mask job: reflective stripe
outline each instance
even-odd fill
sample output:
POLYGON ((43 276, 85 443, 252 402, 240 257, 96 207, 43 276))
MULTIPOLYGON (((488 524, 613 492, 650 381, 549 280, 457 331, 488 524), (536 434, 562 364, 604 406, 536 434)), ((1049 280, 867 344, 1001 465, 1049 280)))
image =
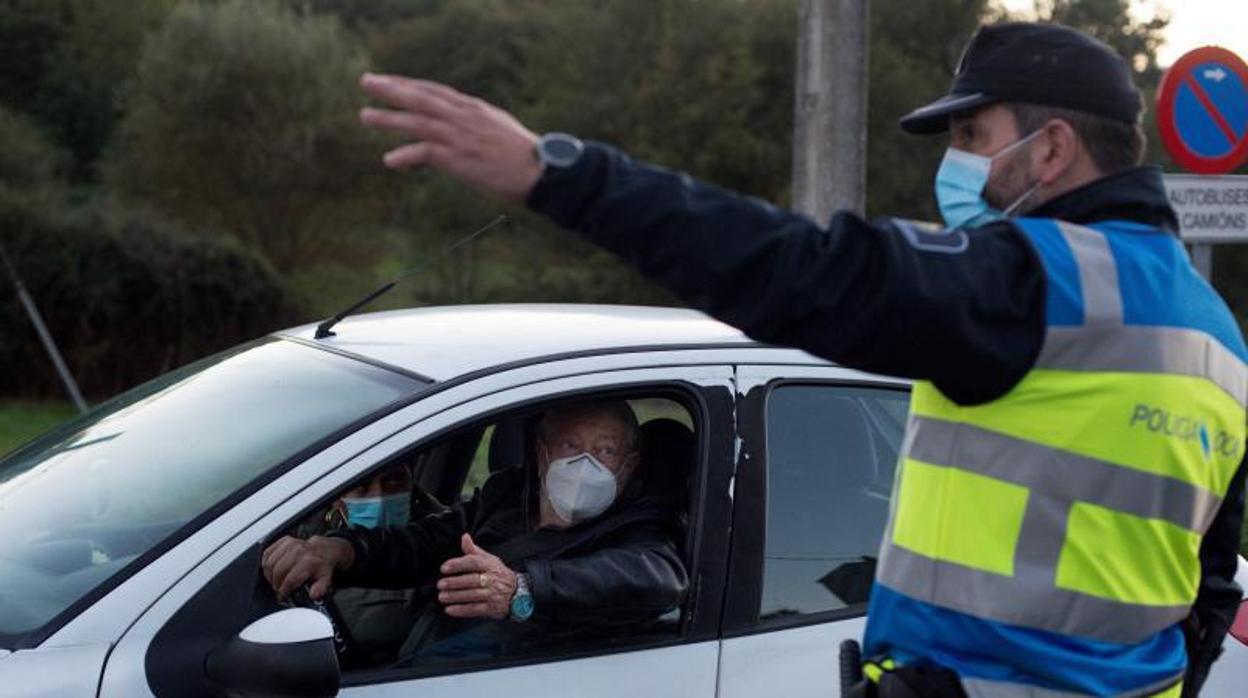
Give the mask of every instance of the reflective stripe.
POLYGON ((885 672, 890 672, 896 669, 896 662, 890 656, 880 662, 868 661, 863 662, 863 673, 866 679, 872 683, 878 684, 880 679, 885 672))
POLYGON ((919 600, 979 618, 1040 630, 1127 645, 1139 643, 1163 629, 1181 621, 1188 615, 1190 605, 1154 606, 1110 601, 1074 591, 1053 588, 1051 573, 1019 568, 1014 578, 973 569, 959 564, 932 559, 893 544, 891 526, 886 531, 877 571, 877 581, 896 591, 919 600))
POLYGON ((964 407, 952 402, 929 383, 916 383, 912 399, 912 413, 968 424, 1136 470, 1180 479, 1216 493, 1224 493, 1243 456, 1246 423, 1245 408, 1207 380, 1180 375, 1068 371, 1034 368, 1009 393, 988 404, 964 407))
POLYGON ((1148 696, 1148 698, 1178 698, 1182 695, 1183 681, 1180 680, 1169 687, 1154 693, 1148 694, 1137 694, 1143 696, 1148 696))
POLYGON ((1075 327, 1049 327, 1035 367, 1044 368, 1090 371, 1156 373, 1203 377, 1217 385, 1242 406, 1248 405, 1248 367, 1220 342, 1207 333, 1190 329, 1166 327, 1126 326, 1111 328, 1102 326, 1093 328, 1075 327))
POLYGON ((962 678, 961 685, 968 698, 1083 698, 1085 694, 1061 691, 1023 684, 972 678, 962 678))
POLYGON ((1222 498, 1210 491, 1175 478, 1160 476, 1050 447, 972 425, 912 414, 909 421, 902 456, 937 465, 951 466, 1028 488, 1035 495, 1045 495, 1059 500, 1088 502, 1142 517, 1164 520, 1197 532, 1206 531, 1222 502, 1222 498))
POLYGON ((1105 235, 1090 228, 1056 221, 1059 230, 1069 246, 1076 262, 1083 299, 1085 318, 1085 325, 1106 324, 1121 325, 1123 316, 1121 293, 1119 288, 1117 266, 1105 235))
MULTIPOLYGON (((1061 691, 1023 684, 976 678, 963 678, 960 683, 969 698, 1064 698, 1081 697, 1086 694, 1061 691)), ((1125 694, 1121 698, 1177 698, 1182 692, 1182 676, 1172 677, 1159 684, 1125 694)))

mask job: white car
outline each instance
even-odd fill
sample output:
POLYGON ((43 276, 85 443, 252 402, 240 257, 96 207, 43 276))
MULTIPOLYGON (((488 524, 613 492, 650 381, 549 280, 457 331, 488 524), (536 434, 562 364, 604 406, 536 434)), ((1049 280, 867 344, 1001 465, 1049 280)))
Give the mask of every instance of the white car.
MULTIPOLYGON (((650 308, 521 305, 439 308, 371 314, 347 319, 321 340, 310 326, 276 334, 185 367, 120 396, 0 460, 0 694, 28 696, 121 696, 309 695, 552 698, 557 696, 717 698, 838 695, 837 655, 841 640, 859 637, 908 404, 907 382, 837 367, 799 351, 759 345, 737 331, 692 311, 650 308), (687 497, 687 529, 681 544, 692 583, 683 607, 644 627, 593 629, 483 659, 393 663, 340 671, 329 621, 314 610, 278 606, 258 569, 262 547, 323 511, 345 489, 400 459, 413 464, 419 490, 446 505, 468 496, 494 469, 525 462, 534 417, 553 403, 592 396, 624 397, 642 419, 642 472, 660 472, 687 497)), ((1248 649, 1229 636, 1205 695, 1239 696, 1248 684, 1248 649)))

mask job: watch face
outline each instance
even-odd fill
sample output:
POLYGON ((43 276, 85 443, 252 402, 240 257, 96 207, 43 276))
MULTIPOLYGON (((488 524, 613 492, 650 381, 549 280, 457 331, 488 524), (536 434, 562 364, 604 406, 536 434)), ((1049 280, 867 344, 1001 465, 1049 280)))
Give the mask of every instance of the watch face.
POLYGON ((544 135, 539 143, 540 158, 544 165, 551 165, 557 167, 569 167, 580 157, 584 146, 580 140, 568 134, 558 133, 553 133, 544 135))
POLYGON ((561 139, 554 139, 547 141, 546 146, 547 156, 554 161, 563 162, 574 160, 579 153, 579 149, 576 143, 561 139))
POLYGON ((534 608, 534 602, 531 595, 525 594, 523 595, 518 595, 511 601, 511 614, 516 618, 520 620, 526 620, 532 615, 534 608))

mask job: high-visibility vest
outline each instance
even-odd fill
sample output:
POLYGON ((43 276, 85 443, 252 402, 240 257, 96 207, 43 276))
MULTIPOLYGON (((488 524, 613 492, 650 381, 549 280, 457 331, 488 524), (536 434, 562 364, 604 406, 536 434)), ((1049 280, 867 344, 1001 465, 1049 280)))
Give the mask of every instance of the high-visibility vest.
POLYGON ((927 659, 955 670, 971 695, 1048 696, 1071 692, 1111 695, 1175 695, 1186 664, 1179 624, 1188 614, 1202 576, 1198 550, 1243 456, 1248 377, 1248 351, 1234 318, 1218 295, 1195 271, 1179 241, 1168 233, 1135 223, 1113 222, 1084 227, 1047 219, 1014 220, 1037 253, 1047 277, 1045 338, 1032 368, 1005 396, 981 405, 959 406, 926 381, 915 386, 889 522, 882 545, 866 634, 867 653, 885 651, 902 664, 927 659))

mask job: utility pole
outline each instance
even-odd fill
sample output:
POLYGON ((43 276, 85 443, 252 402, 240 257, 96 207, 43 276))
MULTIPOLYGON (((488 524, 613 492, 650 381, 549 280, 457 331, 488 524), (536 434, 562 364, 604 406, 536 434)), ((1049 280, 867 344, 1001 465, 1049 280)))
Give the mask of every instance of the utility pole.
POLYGON ((64 361, 33 300, 30 296, 10 260, 4 248, 0 246, 0 260, 11 278, 19 300, 31 320, 42 343, 73 402, 81 414, 85 413, 88 407, 72 375, 64 361))
POLYGON ((799 13, 792 171, 794 209, 825 225, 834 211, 845 209, 861 213, 865 208, 866 147, 867 133, 868 0, 801 0, 799 13))

